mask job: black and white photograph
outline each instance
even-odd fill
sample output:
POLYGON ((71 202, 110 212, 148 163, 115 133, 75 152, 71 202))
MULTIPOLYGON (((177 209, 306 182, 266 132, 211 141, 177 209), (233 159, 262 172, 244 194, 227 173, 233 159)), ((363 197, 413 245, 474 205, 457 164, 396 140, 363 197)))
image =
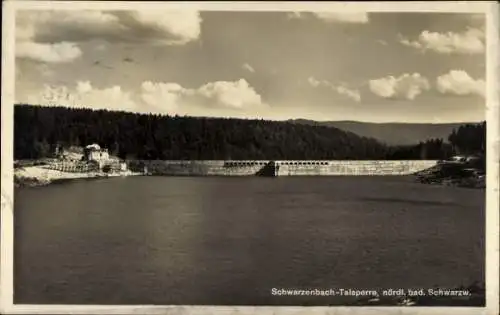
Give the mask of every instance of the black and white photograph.
POLYGON ((300 307, 306 314, 311 307, 359 309, 391 307, 392 311, 407 314, 423 307, 481 309, 483 314, 498 314, 498 278, 498 260, 498 239, 498 222, 487 226, 487 222, 498 218, 498 148, 492 146, 498 134, 498 102, 489 101, 491 47, 499 41, 488 37, 489 10, 498 9, 495 2, 452 6, 441 3, 448 10, 368 10, 361 4, 348 10, 332 3, 322 11, 318 3, 271 7, 256 3, 206 5, 110 2, 71 3, 7 1, 11 6, 9 42, 4 42, 1 62, 10 64, 9 76, 2 74, 13 91, 2 90, 2 186, 7 177, 12 189, 2 190, 2 265, 11 256, 10 276, 9 303, 27 306, 105 306, 225 306, 237 312, 239 307, 300 307), (14 242, 7 252, 6 237, 14 242), (9 92, 12 104, 3 100, 9 92))

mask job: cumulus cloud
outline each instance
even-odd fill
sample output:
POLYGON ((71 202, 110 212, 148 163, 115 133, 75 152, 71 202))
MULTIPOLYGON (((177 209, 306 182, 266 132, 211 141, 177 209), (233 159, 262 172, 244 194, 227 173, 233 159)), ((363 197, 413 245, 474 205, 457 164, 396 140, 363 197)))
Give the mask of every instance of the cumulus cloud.
POLYGON ((43 89, 37 93, 32 94, 21 100, 17 100, 18 102, 39 105, 74 107, 89 107, 95 109, 122 110, 133 111, 140 111, 139 108, 133 100, 131 94, 122 90, 120 86, 114 86, 102 89, 95 88, 87 81, 77 82, 76 86, 72 88, 62 85, 58 86, 44 85, 43 89))
POLYGON ((252 72, 250 73, 255 73, 255 69, 250 65, 247 63, 246 63, 241 67, 247 71, 252 72))
POLYGON ((201 30, 201 18, 199 12, 190 10, 167 10, 111 11, 80 10, 76 11, 68 10, 55 10, 36 12, 30 11, 17 13, 21 16, 16 24, 23 30, 20 36, 29 36, 38 42, 52 42, 69 41, 78 42, 96 39, 101 39, 112 42, 120 41, 135 42, 141 43, 146 41, 152 43, 168 45, 184 44, 199 37, 201 30))
POLYGON ((369 83, 369 88, 372 93, 384 98, 401 98, 411 100, 413 100, 425 90, 431 89, 427 79, 418 73, 408 74, 406 73, 398 77, 390 76, 382 78, 370 80, 369 83))
POLYGON ((236 108, 240 109, 250 107, 259 107, 263 105, 261 97, 248 83, 245 79, 241 79, 234 82, 222 81, 212 82, 204 85, 196 91, 196 95, 200 96, 212 102, 210 103, 232 108, 236 108))
POLYGON ((320 81, 313 77, 309 77, 308 82, 311 86, 315 88, 320 87, 326 87, 331 89, 339 94, 347 97, 354 101, 359 102, 361 101, 361 96, 359 91, 354 89, 351 89, 343 85, 336 85, 328 81, 324 80, 320 81))
POLYGON ((369 22, 369 18, 368 13, 364 12, 307 12, 309 13, 301 12, 291 12, 286 15, 290 19, 296 19, 305 18, 309 14, 317 18, 326 22, 347 23, 355 23, 364 24, 369 22))
POLYGON ((210 82, 195 89, 183 87, 177 83, 144 81, 134 92, 124 91, 119 85, 101 89, 93 87, 89 81, 78 81, 75 87, 71 88, 64 85, 58 86, 45 85, 42 90, 16 102, 32 104, 73 107, 87 107, 95 109, 126 110, 124 111, 165 113, 184 112, 189 108, 203 108, 253 111, 267 106, 262 100, 261 96, 243 79, 235 81, 222 81, 210 82))
POLYGON ((436 79, 436 86, 439 92, 443 94, 449 94, 462 96, 469 95, 477 95, 485 98, 486 85, 485 87, 485 81, 481 79, 475 79, 471 77, 468 73, 462 70, 452 70, 448 73, 440 76, 436 79))
MULTIPOLYGON (((158 44, 169 45, 182 45, 197 39, 200 35, 201 31, 201 18, 199 12, 190 10, 179 10, 159 11, 156 10, 152 11, 130 11, 110 12, 109 14, 113 15, 118 18, 118 25, 114 26, 124 30, 123 36, 117 37, 121 40, 123 39, 140 42, 145 41, 158 44)), ((109 34, 111 41, 115 35, 113 32, 109 34)))
POLYGON ((17 56, 21 58, 28 58, 45 62, 63 62, 60 60, 71 61, 82 54, 78 44, 82 42, 98 39, 113 43, 120 42, 155 45, 182 45, 195 40, 200 36, 201 28, 201 18, 198 11, 177 10, 161 11, 102 11, 88 10, 84 11, 62 10, 46 11, 18 11, 16 18, 16 48, 17 56), (36 52, 26 53, 32 47, 36 52))
POLYGON ((162 110, 172 110, 177 109, 179 99, 184 96, 189 94, 189 91, 185 89, 177 83, 158 83, 147 81, 142 83, 140 96, 143 102, 157 109, 162 110))
POLYGON ((83 54, 81 50, 75 43, 64 42, 52 44, 38 43, 26 41, 16 44, 16 56, 20 58, 26 58, 40 61, 48 63, 63 63, 72 61, 78 58, 83 54))
POLYGON ((159 108, 175 109, 184 106, 190 106, 237 109, 249 109, 258 108, 264 106, 260 95, 250 86, 246 80, 242 79, 233 82, 223 81, 210 82, 196 89, 185 88, 175 83, 156 83, 147 81, 142 84, 141 91, 141 99, 147 104, 159 108))
POLYGON ((483 30, 475 28, 470 28, 464 32, 460 33, 449 32, 445 33, 433 32, 426 30, 420 34, 417 40, 412 41, 405 38, 400 38, 400 43, 404 45, 416 48, 422 51, 430 50, 442 54, 450 54, 454 53, 459 54, 476 54, 483 53, 485 49, 485 34, 483 30))

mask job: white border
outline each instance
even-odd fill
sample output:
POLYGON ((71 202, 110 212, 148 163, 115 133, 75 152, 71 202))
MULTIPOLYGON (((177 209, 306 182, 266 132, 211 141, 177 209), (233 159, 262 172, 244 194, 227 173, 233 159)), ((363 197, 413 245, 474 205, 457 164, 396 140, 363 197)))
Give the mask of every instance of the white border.
POLYGON ((1 144, 1 217, 0 314, 145 314, 176 314, 181 313, 204 314, 208 313, 269 314, 324 314, 328 313, 343 314, 474 314, 499 315, 499 235, 498 231, 499 221, 499 121, 499 62, 500 56, 498 48, 499 37, 498 6, 494 1, 425 2, 421 1, 405 2, 278 2, 274 1, 258 2, 113 2, 97 1, 77 2, 27 1, 3 1, 2 20, 2 69, 1 144), (74 10, 89 9, 98 10, 107 9, 122 10, 138 8, 144 9, 163 8, 186 8, 199 10, 226 11, 333 11, 352 12, 356 11, 385 12, 441 12, 486 13, 487 17, 487 146, 487 164, 486 259, 487 263, 486 270, 487 308, 433 307, 264 307, 196 306, 154 306, 148 305, 136 306, 62 305, 13 305, 13 298, 13 125, 14 77, 14 18, 16 9, 63 9, 74 10))
POLYGON ((500 59, 499 42, 500 38, 499 29, 500 27, 499 16, 500 5, 496 4, 496 6, 492 6, 486 23, 487 45, 486 75, 487 89, 487 161, 487 179, 486 202, 487 206, 486 219, 486 308, 493 314, 499 314, 499 242, 499 221, 500 199, 499 189, 500 173, 499 165, 500 161, 499 151, 500 135, 499 125, 500 121, 499 101, 500 91, 499 87, 500 81, 499 70, 500 72, 500 59))

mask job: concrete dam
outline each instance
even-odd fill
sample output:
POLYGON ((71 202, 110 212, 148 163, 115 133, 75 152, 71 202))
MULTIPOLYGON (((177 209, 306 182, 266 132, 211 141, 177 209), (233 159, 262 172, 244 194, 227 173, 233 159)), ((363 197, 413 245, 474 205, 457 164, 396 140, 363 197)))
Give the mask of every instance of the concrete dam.
POLYGON ((343 176, 392 175, 410 175, 416 172, 424 170, 436 165, 438 161, 434 160, 321 160, 196 160, 192 161, 178 160, 159 160, 139 161, 128 161, 129 170, 138 171, 151 175, 180 176, 294 176, 343 176))

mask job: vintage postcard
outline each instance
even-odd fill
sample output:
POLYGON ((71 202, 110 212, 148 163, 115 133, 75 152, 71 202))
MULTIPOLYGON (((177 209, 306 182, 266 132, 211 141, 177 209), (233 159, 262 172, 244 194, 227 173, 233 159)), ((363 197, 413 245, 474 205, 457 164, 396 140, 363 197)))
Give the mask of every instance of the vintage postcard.
POLYGON ((2 124, 1 313, 78 314, 334 314, 498 314, 499 209, 498 6, 495 2, 260 2, 110 2, 5 1, 3 5, 2 86, 2 124))

